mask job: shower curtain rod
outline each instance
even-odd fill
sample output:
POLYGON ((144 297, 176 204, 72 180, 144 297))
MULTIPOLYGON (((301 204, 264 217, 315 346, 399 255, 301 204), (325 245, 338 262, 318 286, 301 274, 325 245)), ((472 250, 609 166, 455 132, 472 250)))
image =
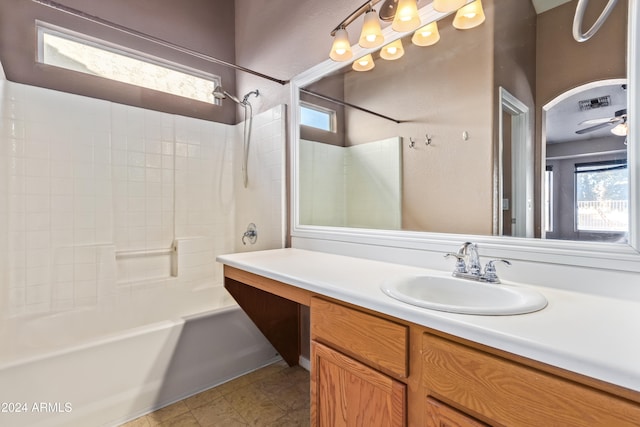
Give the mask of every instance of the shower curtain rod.
POLYGON ((244 72, 284 85, 290 82, 288 80, 283 80, 258 72, 254 70, 212 57, 190 49, 168 42, 164 40, 120 25, 86 13, 50 0, 32 0, 33 2, 92 22, 160 45, 204 60, 209 62, 228 67, 244 72))
POLYGON ((310 89, 300 88, 300 92, 320 98, 330 102, 336 103, 340 105, 350 107, 373 115, 387 120, 392 121, 399 124, 404 122, 390 117, 370 110, 338 99, 309 90, 310 89))

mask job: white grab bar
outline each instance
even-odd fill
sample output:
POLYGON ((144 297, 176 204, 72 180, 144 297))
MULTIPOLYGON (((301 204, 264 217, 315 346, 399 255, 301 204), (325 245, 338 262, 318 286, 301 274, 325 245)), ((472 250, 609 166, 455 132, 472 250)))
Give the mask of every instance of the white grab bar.
POLYGON ((576 41, 581 42, 589 40, 600 28, 611 13, 617 2, 617 0, 609 0, 602 13, 601 14, 589 30, 584 33, 582 31, 582 25, 584 18, 584 16, 589 0, 579 0, 577 5, 573 23, 573 36, 576 41))

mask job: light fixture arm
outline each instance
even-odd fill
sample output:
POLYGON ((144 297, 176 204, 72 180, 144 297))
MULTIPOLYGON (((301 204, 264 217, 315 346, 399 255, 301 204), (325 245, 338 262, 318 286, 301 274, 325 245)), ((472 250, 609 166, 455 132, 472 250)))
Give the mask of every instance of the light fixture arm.
POLYGON ((344 29, 358 18, 358 17, 372 9, 374 5, 378 3, 383 0, 370 0, 367 1, 349 15, 332 30, 330 34, 331 36, 335 36, 336 32, 340 29, 344 29))

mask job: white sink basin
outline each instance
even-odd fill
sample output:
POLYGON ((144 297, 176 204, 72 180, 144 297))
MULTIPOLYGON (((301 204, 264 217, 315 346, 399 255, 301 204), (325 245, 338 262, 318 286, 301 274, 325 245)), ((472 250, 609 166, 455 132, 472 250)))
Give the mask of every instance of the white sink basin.
POLYGON ((529 313, 543 309, 547 304, 546 298, 537 291, 526 288, 502 284, 491 284, 456 278, 448 276, 429 276, 425 275, 400 278, 385 283, 380 287, 384 293, 393 298, 409 304, 429 309, 463 314, 484 315, 512 315, 529 313))

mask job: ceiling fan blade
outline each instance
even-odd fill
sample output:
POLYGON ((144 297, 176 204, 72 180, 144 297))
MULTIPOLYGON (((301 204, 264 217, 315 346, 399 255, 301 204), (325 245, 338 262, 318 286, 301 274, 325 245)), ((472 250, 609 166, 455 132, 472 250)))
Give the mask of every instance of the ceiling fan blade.
POLYGON ((606 118, 601 118, 591 119, 585 120, 579 123, 578 122, 578 126, 587 125, 593 125, 610 122, 609 121, 613 119, 608 117, 606 118))
POLYGON ((611 126, 614 122, 612 121, 607 121, 609 122, 598 124, 593 126, 578 130, 574 133, 579 134, 583 134, 595 131, 604 128, 611 126))

